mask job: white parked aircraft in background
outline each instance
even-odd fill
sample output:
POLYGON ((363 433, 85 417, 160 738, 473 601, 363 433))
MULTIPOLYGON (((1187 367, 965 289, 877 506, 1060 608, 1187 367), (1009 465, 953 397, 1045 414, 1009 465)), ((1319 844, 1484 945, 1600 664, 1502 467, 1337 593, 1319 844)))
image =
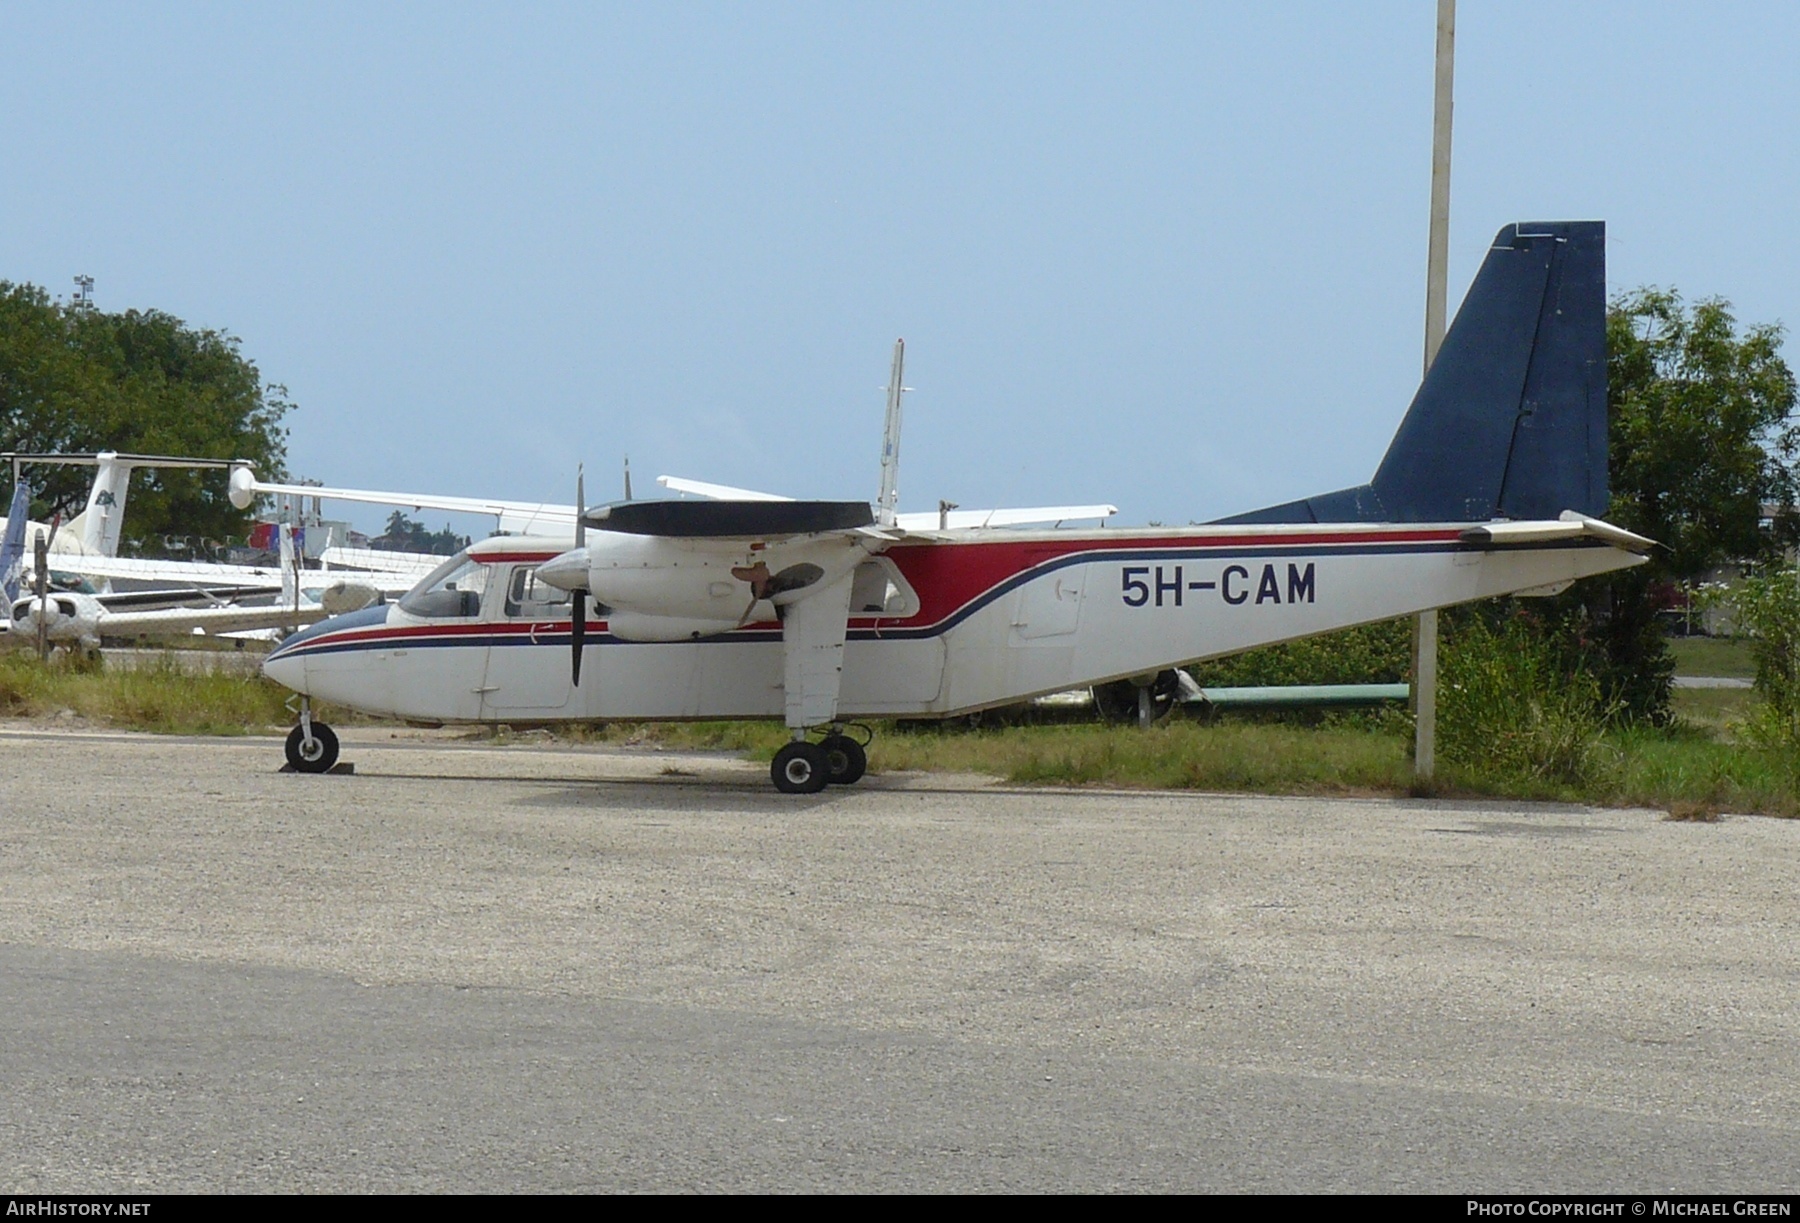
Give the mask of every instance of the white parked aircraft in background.
POLYGON ((1368 484, 1198 527, 1067 531, 994 531, 906 519, 895 512, 900 383, 897 352, 880 494, 875 503, 751 500, 618 502, 581 513, 568 540, 490 538, 454 558, 397 604, 331 618, 290 638, 268 656, 264 673, 307 697, 287 748, 294 768, 324 772, 337 759, 336 737, 309 714, 313 696, 382 715, 441 722, 529 722, 630 719, 783 718, 794 736, 771 767, 777 788, 804 793, 861 777, 864 751, 845 727, 857 718, 950 716, 1494 595, 1555 592, 1577 579, 1640 563, 1651 542, 1599 520, 1607 505, 1604 226, 1592 221, 1509 226, 1500 232, 1376 474, 1368 484))
POLYGON ((105 452, 93 455, 3 454, 17 468, 27 464, 87 465, 97 468, 85 510, 65 524, 28 522, 26 486, 18 481, 10 514, 0 525, 6 544, 0 554, 9 630, 15 643, 23 636, 35 637, 41 619, 49 643, 97 649, 100 637, 158 637, 296 627, 401 595, 443 559, 365 549, 324 548, 325 568, 309 570, 295 564, 293 540, 284 534, 281 563, 265 566, 118 557, 131 473, 139 467, 245 468, 241 462, 105 452), (21 591, 32 586, 27 540, 43 536, 46 568, 59 575, 98 579, 103 593, 57 590, 22 600, 21 591), (146 588, 119 593, 109 588, 113 579, 127 579, 146 588), (331 572, 331 558, 354 569, 331 572))
MULTIPOLYGON (((11 461, 16 475, 22 464, 94 466, 95 476, 84 511, 64 523, 28 522, 26 539, 30 541, 38 530, 45 531, 57 568, 77 571, 74 565, 64 563, 64 557, 116 557, 119 548, 131 474, 139 467, 205 469, 229 467, 229 461, 105 452, 94 454, 45 454, 0 452, 0 463, 11 461)), ((11 525, 9 519, 0 531, 11 525)))
MULTIPOLYGON (((237 634, 260 629, 296 629, 334 614, 360 609, 380 599, 380 591, 342 582, 322 597, 306 595, 297 584, 299 576, 312 573, 296 566, 291 532, 281 527, 282 566, 274 587, 137 591, 96 595, 58 590, 23 595, 17 579, 5 583, 11 642, 21 645, 37 640, 41 628, 47 645, 98 651, 103 636, 118 638, 237 634), (260 606, 247 606, 231 601, 247 593, 277 598, 260 606)), ((15 570, 9 563, 21 544, 10 523, 0 548, 0 568, 15 570)))

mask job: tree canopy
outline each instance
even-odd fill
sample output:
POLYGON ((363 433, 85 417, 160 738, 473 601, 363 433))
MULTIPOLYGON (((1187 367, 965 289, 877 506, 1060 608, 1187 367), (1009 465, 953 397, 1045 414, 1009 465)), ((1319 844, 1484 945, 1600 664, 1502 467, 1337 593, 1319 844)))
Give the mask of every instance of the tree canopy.
MULTIPOLYGON (((240 353, 238 340, 225 332, 194 328, 156 309, 106 313, 83 304, 57 302, 41 287, 0 281, 0 449, 31 452, 88 452, 104 450, 253 461, 264 479, 284 477, 286 432, 280 421, 292 407, 283 386, 264 382, 255 364, 240 353)), ((150 541, 172 533, 221 539, 245 534, 250 515, 231 506, 222 472, 140 469, 134 475, 124 523, 127 540, 150 541)), ((34 517, 78 514, 86 502, 91 470, 44 466, 30 471, 34 517)))
POLYGON ((1646 564, 1582 583, 1558 600, 1524 609, 1525 616, 1547 621, 1571 665, 1598 678, 1606 702, 1629 717, 1658 722, 1668 719, 1673 662, 1658 615, 1676 584, 1694 580, 1723 562, 1769 560, 1794 538, 1796 471, 1800 450, 1795 377, 1781 356, 1782 326, 1768 323, 1740 328, 1727 301, 1712 297, 1689 306, 1672 290, 1642 288, 1614 299, 1608 310, 1608 381, 1611 500, 1607 520, 1658 541, 1646 564), (1768 504, 1777 507, 1772 530, 1763 509, 1768 504))
POLYGON ((1725 561, 1765 559, 1791 538, 1800 427, 1795 422, 1796 382, 1780 351, 1784 332, 1778 323, 1739 328, 1727 301, 1710 297, 1687 307, 1676 292, 1645 287, 1613 301, 1608 317, 1610 443, 1612 498, 1609 520, 1664 544, 1650 565, 1659 576, 1686 581, 1725 561), (1777 533, 1763 529, 1763 505, 1782 506, 1777 533))
POLYGON ((454 555, 470 543, 468 537, 455 535, 447 523, 443 531, 432 533, 421 523, 408 518, 401 510, 395 510, 388 516, 386 533, 369 542, 377 550, 405 551, 449 556, 454 555))

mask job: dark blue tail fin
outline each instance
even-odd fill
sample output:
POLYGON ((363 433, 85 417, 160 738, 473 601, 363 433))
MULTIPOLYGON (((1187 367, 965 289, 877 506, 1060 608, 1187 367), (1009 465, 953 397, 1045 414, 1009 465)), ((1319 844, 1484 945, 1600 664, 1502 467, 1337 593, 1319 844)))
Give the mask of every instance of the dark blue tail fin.
POLYGON ((1567 509, 1602 517, 1608 504, 1604 222, 1556 222, 1511 224, 1500 231, 1372 481, 1368 484, 1220 520, 1229 523, 1378 522, 1469 522, 1495 519, 1552 519, 1567 509))

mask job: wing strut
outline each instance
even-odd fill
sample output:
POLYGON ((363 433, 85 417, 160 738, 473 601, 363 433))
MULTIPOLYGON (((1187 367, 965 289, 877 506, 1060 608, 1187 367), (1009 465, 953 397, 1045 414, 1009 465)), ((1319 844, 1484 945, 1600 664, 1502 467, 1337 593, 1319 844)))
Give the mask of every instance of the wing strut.
POLYGON ((833 722, 836 716, 841 682, 848 613, 854 573, 780 608, 784 656, 785 723, 798 739, 806 729, 833 722))

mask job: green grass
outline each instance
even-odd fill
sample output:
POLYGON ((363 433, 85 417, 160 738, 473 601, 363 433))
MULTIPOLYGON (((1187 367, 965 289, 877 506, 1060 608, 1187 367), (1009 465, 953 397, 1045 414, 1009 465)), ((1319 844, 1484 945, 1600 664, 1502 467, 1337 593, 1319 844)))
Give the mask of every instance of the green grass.
POLYGON ((1697 637, 1672 637, 1668 639, 1669 648, 1676 661, 1676 674, 1680 676, 1702 676, 1740 678, 1754 678, 1755 666, 1748 641, 1741 638, 1697 637))
POLYGON ((1701 729, 1722 740, 1729 741, 1734 737, 1731 730, 1733 724, 1744 720, 1761 699, 1754 691, 1747 689, 1675 689, 1672 693, 1672 709, 1677 719, 1695 728, 1701 729))
POLYGON ((1168 788, 1325 794, 1387 793, 1406 790, 1410 776, 1405 740, 1400 736, 1354 729, 1222 721, 1212 724, 1173 718, 1149 730, 1089 725, 1027 726, 971 731, 948 728, 878 736, 870 753, 871 768, 983 772, 1020 783, 1097 784, 1168 788))
MULTIPOLYGON (((72 717, 104 725, 169 734, 233 735, 266 733, 286 728, 295 721, 285 704, 294 694, 256 674, 194 674, 167 662, 135 669, 108 670, 102 665, 60 654, 43 664, 27 651, 0 652, 0 716, 18 718, 72 717)), ((332 721, 346 721, 341 711, 321 710, 332 721)))
MULTIPOLYGON (((967 772, 995 776, 1012 783, 1278 794, 1400 796, 1425 792, 1446 797, 1481 797, 1657 808, 1687 819, 1723 812, 1800 816, 1800 772, 1768 753, 1722 739, 1714 728, 1684 721, 1671 728, 1609 732, 1599 744, 1600 768, 1583 784, 1441 762, 1434 782, 1422 791, 1412 776, 1409 730, 1393 718, 1378 722, 1305 725, 1225 718, 1209 723, 1175 717, 1150 730, 1090 725, 1023 725, 971 729, 958 723, 877 727, 869 755, 871 771, 967 772)), ((616 724, 599 731, 577 727, 573 736, 583 741, 740 751, 765 760, 789 737, 778 724, 734 723, 616 724)), ((1743 703, 1751 694, 1733 693, 1743 703)))
MULTIPOLYGON (((1177 716, 1150 730, 1068 723, 970 727, 957 723, 876 726, 869 762, 873 771, 972 772, 1019 783, 1313 795, 1401 795, 1416 792, 1409 756, 1410 730, 1402 717, 1329 718, 1316 725, 1227 717, 1208 722, 1177 716)), ((1745 691, 1684 690, 1675 693, 1681 719, 1674 728, 1607 732, 1600 743, 1601 767, 1580 784, 1441 762, 1431 793, 1647 806, 1692 819, 1723 811, 1800 816, 1800 763, 1732 740, 1729 725, 1754 707, 1755 694, 1745 691)), ((89 722, 161 733, 230 735, 281 731, 292 724, 288 691, 256 675, 196 675, 166 665, 119 672, 14 653, 0 655, 0 716, 42 718, 73 715, 89 722)), ((789 735, 772 721, 571 726, 555 732, 563 741, 741 752, 767 760, 789 735)), ((339 723, 358 720, 341 710, 320 709, 322 719, 339 723)))

